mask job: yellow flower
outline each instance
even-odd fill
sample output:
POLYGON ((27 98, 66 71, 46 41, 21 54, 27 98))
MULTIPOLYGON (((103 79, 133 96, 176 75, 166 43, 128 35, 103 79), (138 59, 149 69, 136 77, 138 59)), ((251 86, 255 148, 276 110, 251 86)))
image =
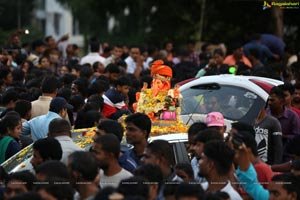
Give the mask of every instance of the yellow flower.
POLYGON ((23 168, 27 165, 23 163, 24 164, 21 164, 20 168, 23 168))

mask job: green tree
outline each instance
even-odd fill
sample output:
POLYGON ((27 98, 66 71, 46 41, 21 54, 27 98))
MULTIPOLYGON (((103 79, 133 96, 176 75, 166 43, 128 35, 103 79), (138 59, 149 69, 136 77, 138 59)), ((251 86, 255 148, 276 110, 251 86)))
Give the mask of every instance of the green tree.
POLYGON ((30 35, 21 35, 21 38, 23 42, 29 42, 38 37, 42 37, 42 36, 41 32, 31 25, 33 10, 35 5, 33 0, 1 0, 0 3, 0 46, 5 45, 7 42, 10 35, 20 29, 28 28, 30 31, 30 35))
POLYGON ((1 0, 0 3, 0 21, 1 29, 6 31, 9 30, 22 28, 22 26, 28 26, 30 23, 32 15, 32 11, 34 7, 34 2, 31 0, 1 0))
MULTIPOLYGON (((174 41, 179 45, 183 44, 189 39, 194 39, 199 40, 201 31, 201 40, 216 43, 223 42, 228 45, 233 41, 245 41, 248 32, 270 33, 280 35, 288 43, 300 44, 299 27, 300 16, 299 9, 279 9, 273 8, 265 10, 262 9, 263 1, 216 0, 213 1, 205 0, 153 0, 149 1, 141 0, 65 0, 59 0, 61 3, 70 7, 75 17, 79 21, 81 30, 87 39, 95 36, 99 41, 108 41, 112 43, 139 44, 145 43, 150 44, 154 44, 161 47, 164 42, 169 41, 174 41), (114 27, 108 31, 108 20, 114 18, 114 27)), ((31 35, 23 38, 29 41, 36 36, 40 37, 41 34, 31 25, 33 10, 35 6, 35 1, 31 0, 0 0, 0 40, 1 44, 5 43, 9 35, 19 28, 32 27, 31 35)))
POLYGON ((81 30, 84 30, 84 33, 89 36, 97 35, 102 40, 109 40, 117 42, 139 43, 143 42, 154 43, 162 43, 168 40, 175 40, 180 42, 185 40, 190 37, 193 38, 197 32, 199 23, 199 18, 200 1, 190 0, 182 0, 174 1, 168 0, 162 1, 156 0, 152 1, 134 0, 123 1, 123 0, 100 1, 92 0, 83 1, 79 0, 61 0, 59 1, 68 5, 69 5, 75 16, 80 21, 81 30), (112 16, 115 18, 116 25, 112 31, 108 33, 107 26, 107 21, 112 16), (124 12, 125 9, 130 12, 126 15, 124 12))

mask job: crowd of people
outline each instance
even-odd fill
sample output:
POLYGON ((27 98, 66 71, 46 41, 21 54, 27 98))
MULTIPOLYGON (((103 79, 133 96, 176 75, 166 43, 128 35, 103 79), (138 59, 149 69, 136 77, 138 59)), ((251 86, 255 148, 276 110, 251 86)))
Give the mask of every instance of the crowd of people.
POLYGON ((30 161, 33 169, 8 174, 1 167, 0 180, 0 198, 7 199, 69 199, 145 199, 149 200, 174 199, 178 200, 191 199, 300 199, 300 152, 298 147, 300 143, 300 73, 299 56, 294 49, 275 36, 268 34, 251 34, 247 42, 241 43, 234 41, 227 46, 207 44, 202 45, 200 54, 196 50, 196 42, 190 41, 178 50, 174 50, 173 41, 166 42, 162 48, 149 45, 133 45, 129 47, 119 44, 100 43, 95 39, 90 39, 88 55, 81 56, 80 48, 75 44, 60 45, 69 41, 66 34, 56 41, 51 35, 41 40, 36 40, 29 44, 22 44, 19 34, 13 34, 2 48, 0 55, 1 112, 0 117, 0 164, 33 142, 33 155, 30 161), (197 122, 191 125, 188 131, 188 149, 191 155, 189 163, 175 163, 172 146, 168 141, 162 140, 148 141, 152 123, 148 115, 141 113, 135 113, 134 106, 136 95, 144 87, 153 85, 152 79, 157 79, 157 88, 166 77, 151 72, 151 66, 156 60, 172 69, 167 71, 168 79, 173 86, 180 82, 190 78, 221 74, 247 75, 262 76, 282 80, 285 84, 272 88, 267 104, 260 112, 254 124, 233 123, 229 135, 224 135, 226 128, 221 110, 209 113, 206 118, 206 122, 197 122), (88 128, 97 126, 90 151, 86 152, 72 141, 72 129, 88 128), (121 148, 124 137, 133 146, 130 150, 121 148), (117 120, 124 114, 127 115, 124 128, 117 120))

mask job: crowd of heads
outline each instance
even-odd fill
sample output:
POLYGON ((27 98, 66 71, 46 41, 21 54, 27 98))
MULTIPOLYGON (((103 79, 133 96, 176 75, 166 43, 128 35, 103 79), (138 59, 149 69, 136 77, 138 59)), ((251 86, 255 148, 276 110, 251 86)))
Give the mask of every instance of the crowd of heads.
MULTIPOLYGON (((201 45, 192 40, 179 46, 173 41, 168 41, 163 46, 143 45, 127 45, 103 43, 95 40, 90 40, 88 53, 84 56, 79 46, 75 44, 61 45, 69 40, 67 34, 57 40, 50 36, 33 41, 30 45, 22 45, 19 35, 14 35, 14 39, 4 46, 0 54, 0 81, 1 89, 0 140, 1 144, 0 163, 8 159, 23 148, 32 143, 31 171, 14 172, 7 175, 1 167, 0 181, 4 199, 71 199, 75 198, 114 199, 174 199, 178 200, 191 199, 239 199, 245 195, 255 198, 255 194, 243 187, 235 177, 234 173, 239 170, 244 171, 265 162, 273 166, 264 173, 270 175, 266 179, 269 183, 258 191, 265 192, 272 199, 299 199, 299 140, 300 124, 298 116, 279 123, 272 121, 272 128, 281 126, 281 130, 273 131, 273 135, 267 143, 272 151, 277 152, 277 156, 267 155, 267 161, 262 160, 261 143, 257 144, 256 131, 261 127, 250 127, 241 123, 233 123, 230 133, 224 134, 228 128, 219 105, 213 102, 221 99, 211 99, 205 123, 197 122, 191 125, 188 131, 188 148, 190 155, 190 160, 178 162, 173 145, 165 140, 149 141, 152 123, 147 115, 140 113, 134 113, 133 104, 136 100, 136 93, 140 91, 145 81, 150 88, 152 80, 156 78, 160 85, 158 74, 151 74, 151 66, 156 60, 167 68, 168 85, 162 86, 169 89, 179 82, 190 78, 221 74, 249 75, 262 76, 282 80, 285 84, 271 89, 264 114, 259 114, 258 122, 267 115, 272 115, 276 118, 283 116, 284 107, 300 109, 299 87, 299 57, 291 47, 272 49, 263 41, 267 34, 254 34, 251 39, 242 43, 233 41, 229 44, 214 45, 207 43, 201 45), (76 129, 96 127, 92 147, 85 152, 72 145, 72 126, 76 129), (33 123, 33 119, 42 120, 43 137, 28 137, 23 134, 22 125, 33 123), (49 106, 44 113, 33 102, 48 99, 49 106), (116 120, 124 114, 128 115, 124 121, 125 128, 116 120), (57 117, 50 121, 44 120, 51 114, 57 117), (283 142, 274 144, 280 134, 283 142), (274 175, 275 170, 289 173, 274 175), (121 145, 125 138, 130 147, 121 145)), ((252 180, 260 179, 261 172, 257 171, 258 177, 253 175, 252 180)), ((272 42, 279 45, 278 38, 272 42)))

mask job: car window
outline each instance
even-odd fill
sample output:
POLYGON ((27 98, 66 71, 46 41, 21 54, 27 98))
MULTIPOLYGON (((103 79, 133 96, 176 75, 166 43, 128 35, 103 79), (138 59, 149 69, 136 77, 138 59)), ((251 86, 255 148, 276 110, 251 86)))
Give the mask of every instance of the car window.
POLYGON ((172 143, 173 150, 174 156, 174 160, 176 164, 179 163, 189 163, 190 161, 188 153, 187 145, 185 144, 188 142, 178 142, 176 143, 172 143))
POLYGON ((260 105, 263 105, 263 99, 253 92, 246 89, 240 87, 224 85, 218 85, 217 87, 215 83, 213 87, 208 87, 206 83, 206 87, 202 87, 198 86, 187 89, 182 92, 183 99, 181 107, 181 113, 182 115, 191 113, 206 114, 214 111, 221 112, 225 118, 233 120, 238 120, 244 117, 253 109, 256 104, 256 102, 260 102, 260 105))

